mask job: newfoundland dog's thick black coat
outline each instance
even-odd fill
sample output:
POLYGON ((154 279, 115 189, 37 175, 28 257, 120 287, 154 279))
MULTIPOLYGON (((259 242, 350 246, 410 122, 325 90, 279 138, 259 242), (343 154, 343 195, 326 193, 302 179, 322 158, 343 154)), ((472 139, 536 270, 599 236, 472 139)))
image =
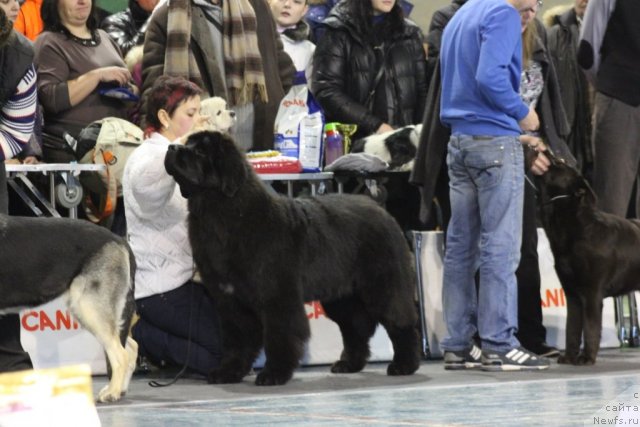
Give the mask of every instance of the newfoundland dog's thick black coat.
POLYGON ((414 292, 416 288, 412 257, 407 243, 394 219, 367 197, 348 195, 329 195, 312 198, 291 199, 269 192, 229 136, 214 132, 201 132, 190 136, 185 146, 171 146, 165 161, 166 170, 176 179, 184 196, 189 199, 189 234, 196 264, 207 287, 214 295, 220 309, 225 351, 221 366, 210 373, 209 383, 239 383, 249 372, 261 348, 265 348, 266 362, 256 379, 256 385, 282 385, 289 380, 303 355, 304 345, 310 334, 304 301, 320 300, 328 317, 340 326, 345 350, 330 370, 335 373, 350 373, 362 370, 369 356, 369 341, 379 322, 386 328, 394 349, 394 357, 387 370, 389 375, 410 375, 418 369, 420 361, 419 340, 414 292))

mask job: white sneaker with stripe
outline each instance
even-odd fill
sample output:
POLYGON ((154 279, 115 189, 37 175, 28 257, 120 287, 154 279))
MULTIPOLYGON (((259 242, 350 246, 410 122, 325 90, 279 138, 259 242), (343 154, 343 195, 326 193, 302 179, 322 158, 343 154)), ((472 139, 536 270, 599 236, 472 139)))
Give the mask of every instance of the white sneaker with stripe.
POLYGON ((540 357, 530 352, 522 347, 507 351, 503 353, 489 350, 482 350, 482 370, 487 371, 509 371, 532 370, 541 370, 548 369, 550 365, 550 361, 546 358, 540 357))

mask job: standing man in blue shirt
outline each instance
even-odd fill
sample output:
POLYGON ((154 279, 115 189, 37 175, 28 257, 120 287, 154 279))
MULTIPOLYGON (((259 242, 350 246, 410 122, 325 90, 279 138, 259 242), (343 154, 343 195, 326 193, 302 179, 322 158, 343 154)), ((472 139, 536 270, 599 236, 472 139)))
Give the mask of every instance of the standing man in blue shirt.
POLYGON ((445 352, 445 369, 481 368, 490 371, 548 369, 549 361, 523 349, 514 334, 517 330, 517 284, 515 272, 518 266, 521 246, 524 173, 523 143, 542 148, 541 139, 521 133, 536 131, 539 127, 538 115, 523 103, 519 94, 522 59, 521 24, 519 12, 536 7, 537 0, 469 0, 454 16, 445 29, 440 53, 442 82, 441 121, 451 128, 447 160, 449 171, 452 216, 448 228, 443 281, 443 308, 448 334, 441 344, 445 352), (479 334, 481 351, 474 342, 475 334, 479 334), (479 271, 480 283, 476 288, 475 271, 479 271))

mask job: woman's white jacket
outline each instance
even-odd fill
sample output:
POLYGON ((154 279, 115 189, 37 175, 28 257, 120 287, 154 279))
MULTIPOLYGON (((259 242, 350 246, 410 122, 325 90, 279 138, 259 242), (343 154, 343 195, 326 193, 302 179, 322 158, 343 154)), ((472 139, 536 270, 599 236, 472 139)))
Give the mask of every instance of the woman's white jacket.
POLYGON ((137 267, 135 278, 135 298, 137 299, 172 290, 182 285, 193 276, 194 266, 187 228, 187 200, 183 198, 175 181, 165 170, 164 161, 167 150, 171 142, 159 133, 154 133, 129 156, 123 175, 123 194, 126 215, 128 240, 136 259, 137 267))

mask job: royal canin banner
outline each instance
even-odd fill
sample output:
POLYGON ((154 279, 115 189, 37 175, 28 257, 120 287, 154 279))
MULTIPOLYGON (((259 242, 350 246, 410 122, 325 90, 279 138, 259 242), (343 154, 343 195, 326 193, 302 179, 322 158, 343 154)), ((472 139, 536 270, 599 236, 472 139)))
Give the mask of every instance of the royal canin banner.
MULTIPOLYGON (((106 361, 104 352, 97 340, 74 320, 67 309, 62 297, 41 306, 22 311, 20 315, 22 328, 21 339, 24 349, 30 353, 35 369, 48 368, 81 363, 89 363, 93 374, 106 374, 106 361)), ((311 331, 311 337, 302 361, 303 365, 329 364, 339 359, 342 349, 342 340, 338 326, 326 316, 319 301, 305 304, 311 331)), ((393 348, 384 328, 379 327, 370 342, 371 352, 371 361, 390 361, 393 356, 393 348)), ((264 365, 264 359, 262 355, 256 362, 256 367, 264 365)))

